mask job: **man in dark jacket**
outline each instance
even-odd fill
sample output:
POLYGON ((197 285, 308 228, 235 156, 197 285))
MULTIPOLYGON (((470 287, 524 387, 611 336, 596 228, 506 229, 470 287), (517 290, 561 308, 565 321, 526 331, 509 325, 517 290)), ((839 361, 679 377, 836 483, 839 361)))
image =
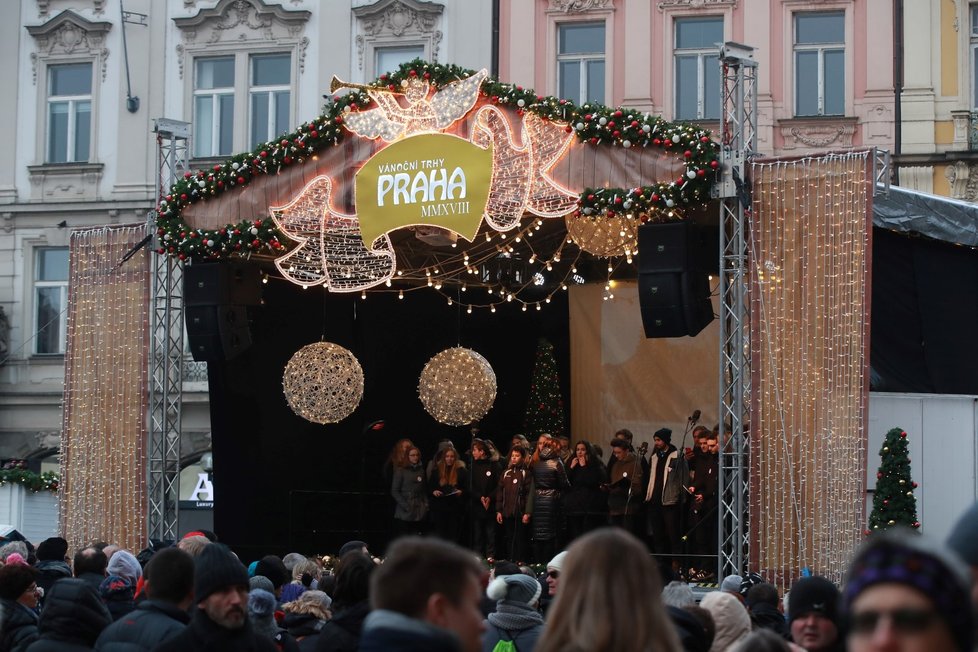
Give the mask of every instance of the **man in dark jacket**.
POLYGON ((103 629, 112 622, 111 616, 96 592, 83 580, 75 578, 66 578, 55 583, 47 596, 38 626, 39 638, 27 648, 29 652, 77 652, 90 650, 103 629))
POLYGON ((37 585, 46 591, 50 589, 54 582, 59 579, 72 577, 72 570, 65 560, 68 548, 67 540, 59 537, 51 537, 41 542, 36 549, 37 561, 35 565, 37 572, 37 585))
POLYGON ((147 651, 182 632, 189 621, 187 611, 192 605, 194 564, 191 556, 180 548, 172 547, 160 551, 153 556, 145 569, 144 577, 147 599, 139 604, 136 609, 104 630, 96 642, 95 650, 102 652, 140 652, 147 651))
POLYGON ((103 551, 93 547, 87 547, 78 550, 75 554, 73 562, 74 573, 75 577, 86 582, 94 591, 98 595, 101 583, 105 578, 108 559, 103 551))
POLYGON ((781 603, 777 588, 771 584, 762 582, 754 585, 747 591, 746 600, 746 605, 749 611, 753 629, 770 629, 785 639, 789 639, 790 635, 785 617, 781 610, 781 603))
POLYGON ((247 612, 249 579, 246 569, 232 553, 220 544, 210 544, 205 547, 195 561, 194 582, 194 602, 196 606, 189 626, 181 632, 155 648, 158 652, 191 652, 196 651, 277 652, 271 639, 256 634, 248 621, 247 612))
POLYGON ((396 541, 390 548, 384 564, 373 573, 371 580, 371 601, 374 611, 366 618, 359 652, 479 652, 485 625, 479 608, 482 570, 471 552, 442 540, 407 537, 396 541))

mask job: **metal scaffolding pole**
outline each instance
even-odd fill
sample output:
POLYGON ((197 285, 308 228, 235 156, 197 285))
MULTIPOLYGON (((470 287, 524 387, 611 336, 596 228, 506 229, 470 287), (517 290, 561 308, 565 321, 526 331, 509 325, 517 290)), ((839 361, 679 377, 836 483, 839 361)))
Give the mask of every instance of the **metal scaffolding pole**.
POLYGON ((740 574, 747 570, 749 538, 749 422, 751 383, 749 326, 749 241, 750 189, 746 171, 756 143, 757 64, 753 57, 753 48, 728 41, 720 47, 722 117, 721 148, 722 175, 714 194, 721 199, 719 227, 720 245, 720 305, 719 440, 718 579, 730 574, 740 574))
MULTIPOLYGON (((168 255, 154 255, 152 296, 148 455, 148 534, 150 538, 174 540, 177 536, 179 483, 180 445, 182 422, 182 384, 184 353, 182 284, 183 270, 181 262, 168 255)), ((157 136, 158 167, 157 196, 161 198, 179 176, 189 169, 190 123, 157 118, 154 129, 157 136)), ((148 226, 151 234, 156 235, 155 211, 151 211, 148 226)))

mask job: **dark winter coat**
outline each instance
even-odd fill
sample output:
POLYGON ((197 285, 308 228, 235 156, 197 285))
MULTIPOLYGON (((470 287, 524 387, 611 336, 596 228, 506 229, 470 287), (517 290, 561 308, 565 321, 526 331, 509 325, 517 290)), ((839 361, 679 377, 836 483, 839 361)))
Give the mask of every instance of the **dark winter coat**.
POLYGON ((311 651, 315 650, 315 645, 318 641, 318 636, 322 628, 327 621, 321 620, 315 616, 310 614, 304 614, 286 613, 282 625, 295 640, 298 644, 298 649, 301 651, 307 650, 311 651))
POLYGON ((607 480, 605 470, 601 464, 592 460, 585 466, 572 466, 567 470, 570 487, 564 497, 564 508, 567 515, 596 514, 607 514, 607 496, 600 488, 607 480))
POLYGON ((108 609, 114 622, 118 620, 135 609, 135 587, 129 580, 116 576, 109 576, 101 583, 99 595, 108 609))
POLYGON ((324 625, 319 635, 315 648, 315 652, 356 652, 359 648, 360 638, 364 622, 370 611, 369 601, 365 600, 336 612, 331 620, 324 625))
POLYGON ((628 453, 622 460, 618 460, 613 466, 609 480, 609 488, 608 505, 610 514, 615 515, 633 514, 637 512, 643 503, 642 465, 636 453, 628 453))
POLYGON ((393 477, 391 492, 396 504, 393 518, 404 521, 416 522, 424 519, 428 511, 427 484, 425 480, 424 470, 419 463, 418 465, 396 468, 393 477))
POLYGON ((84 580, 68 578, 56 582, 46 597, 45 606, 40 617, 38 625, 39 638, 28 648, 28 652, 72 652, 92 649, 101 632, 111 623, 111 616, 99 597, 84 580))
POLYGON ((717 496, 718 480, 718 454, 703 453, 693 459, 693 477, 691 482, 695 489, 695 494, 699 494, 703 495, 705 504, 710 504, 715 502, 717 496))
POLYGON ((456 485, 441 484, 437 465, 430 474, 428 483, 429 499, 429 507, 432 512, 453 513, 463 513, 466 506, 468 482, 467 470, 462 466, 457 466, 456 485), (434 490, 440 490, 443 495, 438 497, 433 495, 434 490))
POLYGON ((38 616, 31 610, 25 606, 15 601, 4 599, 0 601, 0 652, 20 652, 37 639, 38 635, 38 616))
POLYGON ((36 583, 39 587, 43 588, 46 594, 56 580, 64 578, 70 578, 72 575, 71 569, 66 562, 59 560, 46 560, 35 563, 35 569, 37 570, 36 583))
POLYGON ((470 509, 473 517, 482 519, 495 518, 495 495, 500 472, 497 464, 488 459, 472 460, 470 471, 470 509), (484 508, 481 501, 483 497, 489 498, 489 504, 488 509, 484 508))
POLYGON ((135 610, 107 627, 98 638, 94 649, 98 652, 147 652, 159 644, 173 637, 183 631, 190 619, 188 614, 173 604, 161 601, 145 600, 138 605, 135 610))
POLYGON ((524 514, 532 514, 532 474, 524 465, 513 468, 507 468, 502 474, 497 485, 495 504, 495 509, 505 518, 520 517, 524 514))
POLYGON ((212 621, 202 609, 196 609, 189 625, 181 632, 155 648, 155 652, 278 652, 276 646, 268 637, 257 634, 247 619, 242 627, 233 630, 222 627, 212 621))
POLYGON ((760 603, 751 606, 749 611, 753 629, 770 629, 786 640, 790 640, 790 630, 783 614, 777 608, 768 604, 760 603))
POLYGON ((411 618, 396 612, 384 610, 374 610, 369 616, 365 623, 360 645, 360 652, 461 652, 461 648, 457 637, 449 631, 435 627, 423 621, 411 618))
POLYGON ((534 484, 534 513, 532 521, 532 538, 539 542, 556 538, 561 494, 569 488, 566 472, 563 464, 559 457, 551 448, 547 447, 540 451, 539 459, 531 465, 534 484))

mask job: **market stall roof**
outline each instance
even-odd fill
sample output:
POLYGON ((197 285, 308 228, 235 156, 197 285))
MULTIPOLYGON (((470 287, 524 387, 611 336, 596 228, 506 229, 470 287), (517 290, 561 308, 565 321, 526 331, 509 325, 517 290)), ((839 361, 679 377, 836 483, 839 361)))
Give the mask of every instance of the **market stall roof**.
POLYGON ((891 186, 889 192, 877 195, 873 202, 873 217, 874 225, 889 230, 907 234, 917 234, 937 240, 974 247, 978 247, 978 205, 968 202, 895 186, 891 186))

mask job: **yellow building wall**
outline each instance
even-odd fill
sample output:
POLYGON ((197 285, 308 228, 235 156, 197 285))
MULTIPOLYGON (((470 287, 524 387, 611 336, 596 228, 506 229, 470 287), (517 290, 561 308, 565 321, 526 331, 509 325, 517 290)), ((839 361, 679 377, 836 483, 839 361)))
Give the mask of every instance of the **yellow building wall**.
POLYGON ((955 25, 957 8, 955 2, 941 2, 941 33, 940 40, 941 72, 941 87, 937 94, 944 96, 958 96, 958 74, 957 43, 958 33, 955 25))
POLYGON ((933 173, 933 193, 940 196, 951 197, 951 189, 950 184, 945 174, 948 165, 935 165, 933 173))

